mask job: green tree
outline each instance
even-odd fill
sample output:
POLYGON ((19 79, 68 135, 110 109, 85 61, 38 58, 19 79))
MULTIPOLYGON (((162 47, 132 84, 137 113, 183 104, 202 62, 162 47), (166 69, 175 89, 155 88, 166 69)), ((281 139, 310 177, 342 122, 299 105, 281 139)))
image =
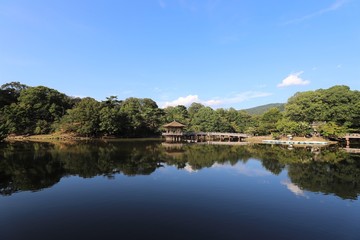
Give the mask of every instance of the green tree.
POLYGON ((146 129, 145 131, 145 135, 152 135, 157 134, 159 133, 159 129, 161 125, 163 122, 164 113, 163 109, 158 108, 158 106, 154 100, 147 98, 145 98, 140 100, 142 108, 142 115, 144 120, 144 124, 146 129))
POLYGON ((231 131, 231 127, 230 124, 223 119, 220 114, 209 107, 205 107, 200 109, 196 112, 191 120, 191 126, 192 130, 196 131, 215 132, 227 132, 231 131))
POLYGON ((122 102, 118 100, 116 96, 111 96, 106 99, 107 100, 102 102, 102 107, 100 111, 99 116, 100 123, 99 124, 101 133, 105 135, 114 135, 119 136, 123 134, 124 134, 125 128, 126 130, 127 123, 126 119, 124 115, 121 111, 121 104, 122 102))
POLYGON ((158 108, 157 104, 152 100, 148 98, 141 99, 137 98, 128 98, 122 103, 121 107, 121 111, 126 117, 129 124, 127 130, 127 134, 130 136, 150 136, 158 133, 159 128, 163 122, 163 118, 164 114, 163 110, 158 108))
POLYGON ((194 103, 191 104, 188 108, 189 117, 191 118, 201 109, 206 107, 203 104, 194 102, 194 103))
POLYGON ((284 135, 289 135, 300 136, 304 136, 311 133, 312 130, 309 124, 305 122, 298 122, 292 121, 287 118, 281 118, 276 124, 276 128, 278 131, 280 133, 284 135))
POLYGON ((11 82, 9 83, 8 83, 1 85, 0 90, 0 109, 7 105, 9 105, 18 101, 18 97, 20 96, 21 91, 26 89, 29 87, 25 85, 20 83, 21 82, 11 82))
POLYGON ((172 106, 167 107, 164 109, 165 117, 165 122, 167 123, 175 120, 185 125, 188 125, 189 123, 189 115, 188 111, 186 107, 182 105, 179 105, 174 107, 172 106))
POLYGON ((337 139, 345 136, 346 132, 348 132, 348 128, 345 126, 340 126, 338 125, 334 122, 327 122, 319 127, 320 134, 321 134, 326 137, 329 138, 337 139))
POLYGON ((25 89, 20 92, 20 96, 18 98, 18 102, 10 105, 5 108, 4 112, 9 131, 18 134, 37 134, 48 133, 53 130, 52 125, 54 122, 58 122, 61 118, 71 106, 69 98, 64 94, 52 89, 41 86, 36 87, 30 87, 25 89))
POLYGON ((257 128, 257 133, 261 135, 265 135, 269 134, 273 132, 277 132, 276 123, 282 118, 282 114, 278 108, 270 108, 270 109, 260 116, 257 128))
POLYGON ((61 127, 64 131, 68 132, 72 132, 76 133, 81 136, 85 136, 89 137, 98 135, 100 132, 100 119, 101 103, 92 98, 87 97, 82 99, 73 109, 68 110, 67 114, 64 117, 62 121, 61 127))
POLYGON ((340 126, 346 126, 352 128, 356 131, 360 129, 359 113, 360 113, 360 91, 351 91, 348 86, 334 86, 328 89, 320 89, 315 91, 299 92, 289 99, 285 107, 285 115, 294 121, 303 121, 309 123, 316 121, 334 122, 340 126))
POLYGON ((234 132, 242 133, 246 132, 246 131, 249 127, 253 125, 253 118, 250 114, 243 110, 239 111, 238 111, 233 108, 228 109, 230 110, 225 111, 225 117, 226 121, 230 124, 234 132))

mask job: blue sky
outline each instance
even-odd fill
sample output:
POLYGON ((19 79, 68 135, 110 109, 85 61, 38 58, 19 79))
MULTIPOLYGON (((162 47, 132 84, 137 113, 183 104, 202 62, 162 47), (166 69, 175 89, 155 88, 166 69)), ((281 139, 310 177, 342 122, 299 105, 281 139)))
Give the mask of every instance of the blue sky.
POLYGON ((101 101, 112 94, 123 100, 128 97, 151 98, 161 107, 180 104, 187 105, 194 101, 214 107, 243 109, 269 103, 284 102, 296 92, 326 88, 336 85, 348 85, 353 90, 360 90, 360 0, 354 0, 154 0, 101 0, 96 1, 80 0, 1 0, 0 8, 0 84, 16 81, 32 86, 44 85, 73 96, 89 96, 101 101))

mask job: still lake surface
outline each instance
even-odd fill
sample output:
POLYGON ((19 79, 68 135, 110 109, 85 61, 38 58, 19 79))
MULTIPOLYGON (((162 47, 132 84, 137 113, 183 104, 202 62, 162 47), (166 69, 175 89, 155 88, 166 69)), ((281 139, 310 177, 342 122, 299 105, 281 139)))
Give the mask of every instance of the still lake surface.
POLYGON ((167 145, 157 141, 97 141, 70 143, 4 143, 0 145, 0 240, 23 239, 227 239, 360 239, 360 154, 349 154, 335 146, 319 149, 303 148, 289 149, 285 146, 258 145, 236 146, 212 145, 167 145))

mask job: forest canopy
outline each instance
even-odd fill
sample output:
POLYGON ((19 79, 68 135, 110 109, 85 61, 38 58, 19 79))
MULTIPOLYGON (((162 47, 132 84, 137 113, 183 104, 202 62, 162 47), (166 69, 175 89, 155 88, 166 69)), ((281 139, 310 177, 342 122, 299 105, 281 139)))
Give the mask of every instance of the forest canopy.
POLYGON ((21 135, 47 134, 57 132, 74 134, 78 136, 95 137, 107 136, 126 137, 147 137, 160 135, 163 124, 176 120, 186 125, 186 131, 225 132, 237 132, 258 135, 284 135, 291 134, 297 136, 305 136, 316 131, 326 137, 340 137, 347 132, 360 132, 360 92, 351 90, 348 86, 334 86, 328 89, 320 89, 313 91, 299 92, 289 98, 284 111, 274 107, 259 115, 252 115, 243 110, 229 109, 213 109, 200 103, 193 103, 188 107, 182 105, 159 108, 154 100, 147 98, 128 98, 120 101, 116 96, 110 96, 101 102, 90 97, 82 98, 74 98, 58 91, 44 86, 29 87, 16 81, 0 86, 0 139, 4 139, 8 134, 21 135))

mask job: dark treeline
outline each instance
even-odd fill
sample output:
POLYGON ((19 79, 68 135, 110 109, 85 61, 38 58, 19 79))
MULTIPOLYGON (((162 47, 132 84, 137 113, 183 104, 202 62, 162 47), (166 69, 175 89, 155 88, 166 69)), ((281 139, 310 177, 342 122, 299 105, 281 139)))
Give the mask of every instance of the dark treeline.
POLYGON ((149 175, 166 164, 182 169, 192 170, 193 171, 211 167, 215 164, 230 164, 245 163, 252 160, 260 161, 265 169, 273 174, 277 175, 286 169, 292 182, 304 190, 334 194, 345 199, 356 199, 360 193, 360 160, 358 155, 339 151, 336 147, 324 148, 319 152, 312 152, 311 149, 297 148, 290 151, 284 146, 259 145, 237 146, 211 145, 199 145, 195 144, 179 146, 163 146, 157 141, 149 142, 137 141, 133 142, 127 141, 95 141, 91 142, 77 142, 73 144, 68 142, 46 143, 26 143, 20 142, 4 143, 0 151, 0 195, 10 195, 17 192, 26 191, 36 191, 50 187, 59 182, 63 177, 72 176, 79 176, 85 178, 91 178, 97 176, 104 176, 112 179, 117 173, 129 176, 142 175, 149 175))
POLYGON ((104 136, 131 137, 142 137, 157 136, 161 133, 161 125, 175 120, 186 125, 186 131, 240 132, 256 135, 266 135, 271 134, 275 136, 291 134, 297 136, 304 136, 313 132, 312 123, 317 122, 316 130, 326 137, 335 137, 340 136, 349 131, 355 132, 360 130, 360 92, 351 90, 346 86, 335 86, 328 89, 320 89, 315 91, 299 92, 290 98, 285 106, 285 111, 281 111, 277 108, 272 108, 260 115, 250 115, 246 111, 231 109, 213 109, 196 102, 187 107, 180 105, 163 109, 158 107, 154 100, 147 98, 128 98, 124 100, 118 100, 116 96, 107 97, 104 101, 98 101, 90 97, 82 98, 70 97, 53 89, 44 86, 30 87, 17 82, 12 82, 0 86, 0 140, 9 134, 22 135, 45 134, 57 132, 75 134, 79 136, 96 137, 104 136))

